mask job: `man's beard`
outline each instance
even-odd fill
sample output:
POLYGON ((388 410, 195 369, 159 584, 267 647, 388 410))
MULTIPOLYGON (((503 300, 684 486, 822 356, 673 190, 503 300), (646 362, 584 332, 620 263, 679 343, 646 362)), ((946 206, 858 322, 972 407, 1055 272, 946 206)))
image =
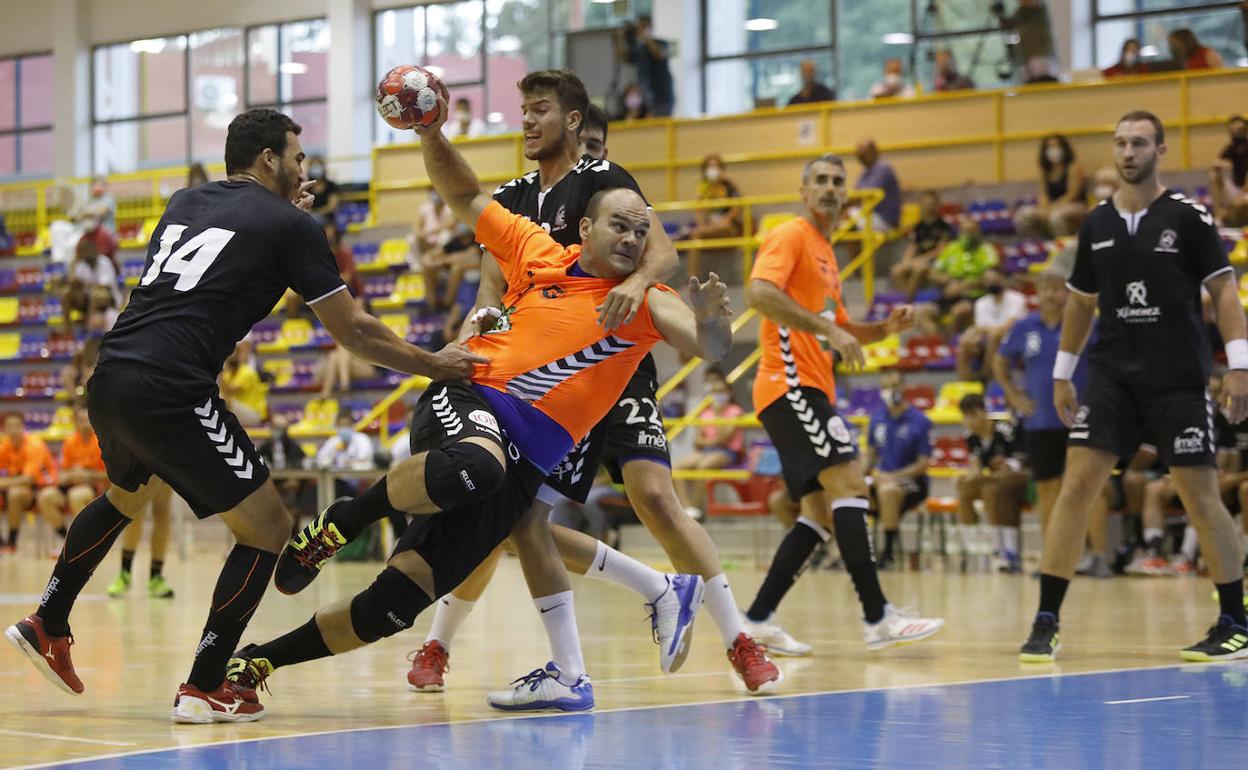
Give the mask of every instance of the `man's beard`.
POLYGON ((1121 167, 1118 168, 1118 172, 1122 180, 1129 184, 1136 184, 1152 175, 1155 168, 1156 160, 1154 159, 1146 163, 1137 164, 1133 172, 1125 170, 1121 167))

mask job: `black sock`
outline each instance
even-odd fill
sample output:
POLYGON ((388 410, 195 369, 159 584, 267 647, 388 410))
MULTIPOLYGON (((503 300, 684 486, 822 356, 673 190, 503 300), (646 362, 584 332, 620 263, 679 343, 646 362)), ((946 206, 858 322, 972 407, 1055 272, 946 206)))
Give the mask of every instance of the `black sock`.
POLYGON ((1060 619, 1060 609, 1070 582, 1070 580, 1049 574, 1044 573, 1040 574, 1040 596, 1039 613, 1050 613, 1055 619, 1060 619))
POLYGON ((334 509, 331 520, 337 527, 339 531, 348 541, 352 540, 373 523, 392 515, 405 515, 392 506, 388 496, 387 477, 383 476, 380 480, 355 498, 340 504, 334 509))
POLYGON ((1152 556, 1161 556, 1164 543, 1164 537, 1155 537, 1145 542, 1145 547, 1148 553, 1152 556))
POLYGON ((11 527, 9 531, 8 538, 8 545, 15 548, 18 539, 19 527, 11 527))
POLYGON ((131 551, 123 550, 121 556, 121 571, 124 573, 131 573, 135 552, 131 551))
POLYGON ((258 606, 272 576, 277 559, 276 554, 239 544, 235 546, 227 557, 213 593, 212 604, 187 682, 205 693, 218 689, 224 679, 226 663, 236 648, 248 621, 258 606))
POLYGON ((158 577, 162 575, 163 565, 163 561, 159 560, 153 560, 150 564, 150 572, 149 579, 158 577))
POLYGON ((886 557, 891 558, 893 557, 895 544, 898 536, 898 530, 884 530, 885 539, 883 552, 886 557))
POLYGON ((393 535, 396 541, 401 537, 406 530, 409 524, 409 519, 407 515, 400 512, 394 512, 387 516, 393 531, 393 535))
POLYGON ((330 656, 333 654, 328 648, 313 616, 308 622, 280 637, 247 651, 250 656, 258 658, 267 658, 275 668, 297 664, 330 656))
POLYGON ((1222 584, 1215 584, 1219 599, 1221 614, 1232 618, 1235 624, 1241 627, 1248 627, 1248 623, 1243 602, 1244 592, 1242 579, 1238 579, 1222 584))
POLYGON ((747 618, 755 622, 765 621, 774 611, 784 596, 794 583, 817 546, 825 540, 826 533, 804 519, 800 519, 786 535, 777 550, 764 581, 747 613, 747 618))
POLYGON ((879 582, 877 569, 871 554, 871 545, 866 523, 867 500, 859 498, 847 498, 833 501, 833 523, 838 547, 847 570, 850 574, 864 611, 864 620, 868 623, 876 623, 883 617, 886 601, 879 582))
POLYGON ((102 494, 86 506, 74 519, 67 533, 65 545, 60 554, 36 614, 42 619, 49 635, 62 636, 69 634, 68 618, 77 597, 97 567, 105 557, 116 539, 130 521, 102 494))

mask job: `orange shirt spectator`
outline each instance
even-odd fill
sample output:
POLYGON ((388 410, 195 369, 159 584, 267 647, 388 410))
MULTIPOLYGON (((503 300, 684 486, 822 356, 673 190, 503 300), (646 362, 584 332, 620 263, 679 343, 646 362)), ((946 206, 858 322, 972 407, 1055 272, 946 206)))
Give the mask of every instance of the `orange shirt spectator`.
POLYGON ((76 469, 92 471, 104 472, 105 468, 97 436, 93 431, 89 431, 85 436, 78 432, 73 433, 63 441, 60 465, 62 470, 76 469))
POLYGON ((57 467, 53 456, 41 438, 24 433, 19 444, 15 444, 11 437, 5 436, 0 442, 0 472, 9 477, 28 476, 36 487, 51 486, 57 482, 57 467))

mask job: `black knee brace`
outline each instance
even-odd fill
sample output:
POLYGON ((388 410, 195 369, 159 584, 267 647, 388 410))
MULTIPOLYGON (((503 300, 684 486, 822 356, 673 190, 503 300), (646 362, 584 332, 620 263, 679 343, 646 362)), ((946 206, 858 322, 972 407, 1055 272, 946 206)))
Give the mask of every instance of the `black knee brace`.
POLYGON ((372 643, 382 638, 391 636, 411 626, 419 613, 432 604, 432 600, 415 582, 395 567, 389 566, 380 573, 371 586, 353 598, 350 608, 352 626, 356 636, 366 643, 372 643))
POLYGON ((427 453, 425 461, 425 481, 427 493, 431 501, 443 511, 478 501, 502 489, 506 476, 506 470, 488 449, 475 443, 460 441, 444 449, 432 450, 427 453))

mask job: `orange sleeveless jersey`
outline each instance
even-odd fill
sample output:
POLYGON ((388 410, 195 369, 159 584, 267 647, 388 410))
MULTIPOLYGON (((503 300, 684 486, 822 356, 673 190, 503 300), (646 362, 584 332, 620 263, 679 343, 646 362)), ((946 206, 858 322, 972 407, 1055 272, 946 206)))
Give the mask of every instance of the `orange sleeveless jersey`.
MULTIPOLYGON (((841 324, 851 320, 842 302, 839 272, 832 247, 825 237, 804 218, 799 217, 774 228, 761 244, 750 278, 772 282, 804 308, 818 315, 830 310, 829 301, 833 302, 836 323, 841 324)), ((789 329, 765 317, 760 324, 760 341, 763 352, 753 390, 755 412, 761 411, 791 388, 810 386, 823 390, 832 402, 836 401, 831 352, 823 349, 818 338, 810 333, 789 329)))
POLYGON ((478 365, 471 379, 476 383, 523 399, 563 427, 575 442, 579 442, 616 402, 643 357, 661 337, 645 302, 633 320, 607 335, 597 321, 599 307, 618 280, 568 276, 567 270, 580 258, 580 245, 564 248, 531 220, 512 213, 496 202, 491 202, 482 213, 476 227, 476 239, 494 255, 507 281, 504 313, 493 331, 469 339, 466 347, 492 360, 489 365, 478 365))

